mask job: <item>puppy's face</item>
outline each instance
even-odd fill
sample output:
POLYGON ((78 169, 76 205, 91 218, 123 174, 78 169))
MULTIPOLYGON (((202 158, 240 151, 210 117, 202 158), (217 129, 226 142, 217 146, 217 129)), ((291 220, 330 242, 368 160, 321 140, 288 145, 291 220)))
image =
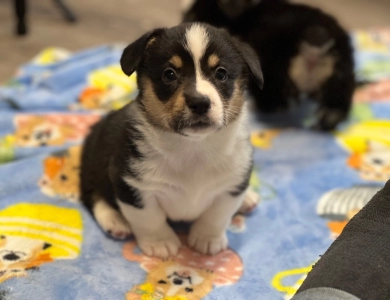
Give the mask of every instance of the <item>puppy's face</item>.
POLYGON ((185 24, 169 29, 159 29, 145 35, 125 49, 121 60, 122 68, 128 76, 136 69, 140 94, 139 100, 149 122, 159 128, 188 136, 206 135, 228 125, 238 117, 243 105, 243 93, 248 79, 251 75, 261 86, 262 76, 259 63, 255 54, 248 46, 234 40, 224 31, 202 24, 185 24))

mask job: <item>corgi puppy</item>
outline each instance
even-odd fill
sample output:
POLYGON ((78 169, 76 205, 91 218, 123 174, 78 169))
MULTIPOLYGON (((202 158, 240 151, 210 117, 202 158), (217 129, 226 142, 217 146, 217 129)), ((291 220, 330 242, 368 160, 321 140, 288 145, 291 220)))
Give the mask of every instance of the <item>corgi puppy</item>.
POLYGON ((252 167, 252 150, 247 122, 244 94, 249 80, 261 87, 263 83, 261 67, 256 54, 249 46, 230 36, 225 30, 199 23, 187 23, 168 29, 157 29, 147 33, 125 48, 120 62, 123 72, 129 76, 136 71, 139 90, 138 98, 120 110, 110 114, 94 126, 83 147, 81 169, 81 198, 103 230, 115 238, 126 238, 132 231, 141 250, 148 256, 165 257, 178 254, 180 241, 166 220, 192 222, 187 242, 191 247, 204 254, 216 254, 227 248, 226 228, 246 197, 254 197, 247 190, 252 167))

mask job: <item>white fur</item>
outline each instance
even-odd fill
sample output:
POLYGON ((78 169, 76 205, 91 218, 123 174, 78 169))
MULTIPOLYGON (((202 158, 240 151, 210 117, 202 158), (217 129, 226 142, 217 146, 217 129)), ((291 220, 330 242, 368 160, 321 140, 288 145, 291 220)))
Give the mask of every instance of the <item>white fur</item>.
POLYGON ((252 188, 248 188, 245 198, 241 206, 238 211, 239 213, 243 214, 247 214, 253 211, 258 205, 260 201, 260 199, 258 193, 253 190, 252 188))
POLYGON ((131 225, 139 246, 146 255, 151 256, 155 256, 165 258, 169 256, 173 256, 177 254, 181 244, 179 239, 166 221, 166 214, 161 208, 158 202, 157 193, 142 192, 144 208, 140 209, 136 208, 119 201, 117 201, 123 214, 131 225))
MULTIPOLYGON (((210 40, 210 38, 205 27, 197 23, 195 23, 188 29, 185 36, 186 38, 186 43, 185 47, 191 54, 193 58, 194 62, 196 78, 196 90, 201 94, 208 97, 211 102, 211 108, 208 114, 210 118, 217 126, 221 126, 223 123, 223 107, 222 100, 217 90, 214 85, 209 82, 202 73, 201 69, 200 62, 204 55, 210 40)), ((192 131, 190 129, 184 132, 187 133, 192 131)))
POLYGON ((245 192, 238 197, 233 197, 229 194, 244 178, 248 170, 251 158, 251 148, 249 142, 249 131, 246 124, 246 107, 235 122, 224 128, 205 137, 201 140, 161 131, 153 127, 146 125, 146 121, 142 120, 137 128, 146 135, 144 141, 136 141, 140 152, 149 159, 133 163, 131 167, 141 174, 141 180, 130 177, 124 178, 126 182, 140 191, 143 199, 144 209, 138 209, 120 202, 121 211, 130 224, 142 250, 147 254, 164 257, 177 251, 179 246, 178 239, 166 222, 166 218, 177 221, 195 221, 190 234, 190 242, 197 251, 214 254, 227 247, 225 231, 230 219, 240 206, 245 196, 245 192))
POLYGON ((192 26, 187 29, 185 37, 186 41, 186 46, 185 46, 190 52, 195 62, 199 62, 200 60, 203 56, 206 50, 210 40, 210 38, 205 27, 198 23, 194 23, 192 26))
POLYGON ((105 232, 111 232, 111 236, 115 238, 122 239, 126 238, 130 236, 131 232, 130 226, 121 213, 114 209, 105 202, 107 201, 97 201, 93 208, 93 214, 99 224, 105 232))

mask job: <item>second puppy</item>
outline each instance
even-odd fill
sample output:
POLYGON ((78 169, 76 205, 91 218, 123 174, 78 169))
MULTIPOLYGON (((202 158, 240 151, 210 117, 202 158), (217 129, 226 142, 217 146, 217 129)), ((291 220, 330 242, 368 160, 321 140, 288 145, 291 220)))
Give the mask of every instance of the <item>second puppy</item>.
POLYGON ((136 70, 140 93, 136 100, 122 109, 109 115, 94 127, 85 142, 82 155, 81 178, 82 199, 104 231, 117 238, 123 238, 130 234, 130 226, 142 251, 149 256, 165 257, 176 254, 181 242, 166 221, 193 221, 188 240, 189 245, 202 253, 215 254, 227 247, 226 227, 247 196, 247 189, 252 167, 252 149, 250 143, 243 95, 249 79, 260 87, 263 83, 261 68, 257 56, 250 47, 230 37, 227 31, 196 23, 180 25, 170 29, 158 29, 144 35, 125 49, 121 61, 122 70, 129 76, 136 70))
POLYGON ((196 0, 193 6, 184 17, 185 22, 193 21, 204 22, 214 26, 226 28, 230 33, 239 37, 253 47, 261 60, 265 82, 264 89, 260 90, 255 86, 250 86, 251 93, 260 112, 269 113, 288 111, 303 99, 308 98, 314 101, 318 107, 317 111, 312 121, 311 127, 320 130, 332 130, 341 122, 347 118, 352 102, 352 97, 355 86, 353 52, 348 33, 341 27, 335 18, 313 7, 281 0, 196 0))

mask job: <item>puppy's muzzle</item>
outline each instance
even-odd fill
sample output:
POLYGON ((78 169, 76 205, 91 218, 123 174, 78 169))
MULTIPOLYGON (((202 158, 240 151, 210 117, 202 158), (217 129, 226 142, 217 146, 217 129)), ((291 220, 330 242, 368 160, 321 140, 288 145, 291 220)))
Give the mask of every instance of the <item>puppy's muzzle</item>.
POLYGON ((201 116, 205 115, 209 111, 211 106, 211 102, 209 98, 200 94, 191 95, 185 94, 185 100, 186 104, 192 113, 196 115, 201 116))

